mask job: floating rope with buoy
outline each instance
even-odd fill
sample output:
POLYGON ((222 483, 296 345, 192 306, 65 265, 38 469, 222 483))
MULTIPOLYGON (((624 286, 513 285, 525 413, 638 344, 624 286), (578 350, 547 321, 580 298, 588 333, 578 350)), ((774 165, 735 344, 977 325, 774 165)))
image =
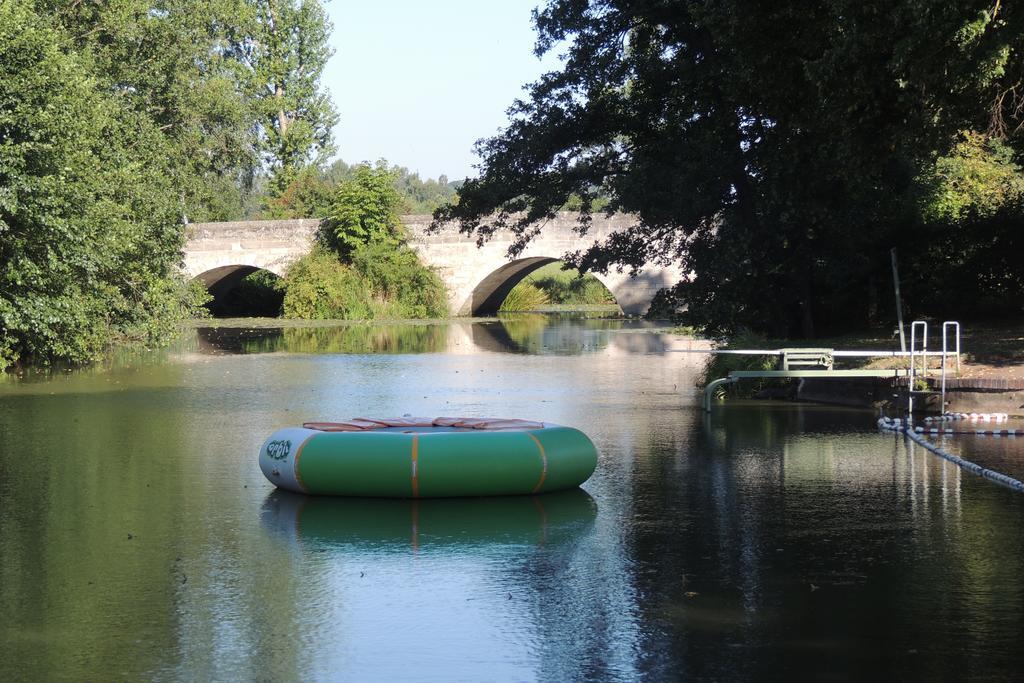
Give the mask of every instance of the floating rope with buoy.
POLYGON ((946 413, 939 416, 931 416, 923 418, 923 421, 927 423, 934 422, 957 421, 961 420, 990 422, 1006 422, 1009 418, 1008 414, 1004 413, 946 413))
MULTIPOLYGON (((884 431, 901 432, 908 438, 929 451, 967 471, 1003 485, 1024 494, 1024 482, 997 471, 986 468, 978 464, 955 455, 928 441, 921 433, 925 430, 920 427, 914 428, 912 422, 898 418, 890 418, 883 416, 878 419, 878 428, 884 431)), ((969 434, 980 435, 991 434, 995 436, 1000 435, 993 432, 1012 432, 1011 436, 1019 434, 1024 435, 1024 430, 998 430, 956 431, 949 429, 940 430, 932 429, 928 433, 955 434, 969 434)))

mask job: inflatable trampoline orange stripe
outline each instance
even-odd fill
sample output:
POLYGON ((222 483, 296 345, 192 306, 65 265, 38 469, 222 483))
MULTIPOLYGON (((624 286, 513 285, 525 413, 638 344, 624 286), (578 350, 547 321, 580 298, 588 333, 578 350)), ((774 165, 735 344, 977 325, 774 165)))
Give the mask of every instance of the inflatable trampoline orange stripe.
POLYGON ((542 463, 542 470, 539 480, 530 493, 537 493, 543 485, 547 475, 548 465, 547 455, 543 446, 539 440, 534 434, 527 432, 527 435, 534 441, 538 448, 542 463))
POLYGON ((414 498, 419 498, 418 469, 418 435, 414 434, 412 435, 411 452, 411 472, 412 494, 414 498))
POLYGON ((308 489, 301 475, 299 462, 304 448, 309 441, 309 438, 301 443, 295 455, 293 464, 295 479, 296 481, 302 489, 304 493, 308 493, 308 489))

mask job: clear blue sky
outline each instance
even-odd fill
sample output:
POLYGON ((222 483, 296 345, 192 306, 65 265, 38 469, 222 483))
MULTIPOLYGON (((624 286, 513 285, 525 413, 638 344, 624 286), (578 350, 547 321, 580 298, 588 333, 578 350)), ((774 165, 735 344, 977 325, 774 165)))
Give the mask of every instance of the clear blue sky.
POLYGON ((492 135, 508 121, 505 111, 523 92, 521 87, 559 64, 550 54, 543 63, 532 54, 535 38, 530 11, 544 0, 333 0, 325 4, 335 27, 330 41, 335 51, 322 78, 340 114, 340 121, 334 130, 338 157, 350 163, 381 158, 418 172, 424 178, 446 174, 451 181, 475 174, 472 147, 475 140, 492 135))

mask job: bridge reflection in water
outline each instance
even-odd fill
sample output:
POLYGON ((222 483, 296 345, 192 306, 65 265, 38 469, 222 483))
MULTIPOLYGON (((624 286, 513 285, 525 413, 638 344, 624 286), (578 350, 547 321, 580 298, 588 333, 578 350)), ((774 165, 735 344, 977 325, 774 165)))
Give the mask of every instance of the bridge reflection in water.
MULTIPOLYGON (((450 352, 465 354, 481 352, 569 356, 603 351, 611 347, 621 352, 664 354, 670 347, 677 346, 657 323, 609 318, 528 314, 503 314, 498 319, 469 322, 458 321, 355 323, 328 321, 312 324, 279 324, 271 320, 250 321, 239 319, 212 326, 198 326, 192 343, 186 343, 192 350, 212 355, 280 352, 318 354, 405 354, 450 352)), ((704 359, 694 356, 680 360, 696 367, 704 359)), ((696 346, 707 347, 707 342, 698 342, 696 346)), ((692 341, 685 344, 686 348, 695 347, 692 341)))

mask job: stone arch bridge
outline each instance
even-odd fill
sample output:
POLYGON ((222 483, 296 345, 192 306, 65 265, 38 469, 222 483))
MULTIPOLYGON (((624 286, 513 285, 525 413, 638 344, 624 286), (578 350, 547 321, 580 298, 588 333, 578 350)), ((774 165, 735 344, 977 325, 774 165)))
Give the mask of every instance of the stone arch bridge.
MULTIPOLYGON (((510 232, 498 232, 479 249, 475 239, 458 233, 454 228, 427 235, 431 217, 424 215, 403 216, 402 221, 410 232, 410 244, 425 264, 435 269, 447 287, 451 312, 460 315, 490 315, 496 311, 510 290, 529 273, 569 252, 589 247, 596 240, 602 240, 612 232, 628 226, 631 220, 628 216, 595 217, 587 235, 582 238, 572 230, 577 215, 565 211, 548 223, 516 260, 509 260, 506 252, 513 239, 510 232)), ((315 219, 207 223, 194 223, 187 227, 184 268, 188 276, 201 279, 216 298, 235 287, 246 275, 262 268, 282 277, 290 264, 310 250, 319 221, 315 219)), ((646 312, 654 295, 659 289, 675 284, 682 276, 677 268, 651 264, 633 279, 626 273, 594 274, 611 292, 625 313, 638 315, 646 312)))

